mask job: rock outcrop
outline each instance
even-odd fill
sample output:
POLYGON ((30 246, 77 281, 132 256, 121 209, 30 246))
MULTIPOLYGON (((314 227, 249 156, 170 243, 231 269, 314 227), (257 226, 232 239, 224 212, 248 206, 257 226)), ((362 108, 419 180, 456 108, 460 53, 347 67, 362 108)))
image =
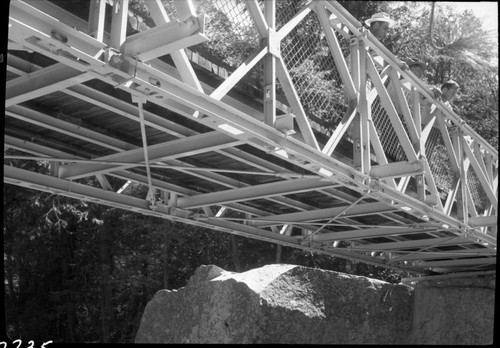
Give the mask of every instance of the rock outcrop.
POLYGON ((419 281, 414 288, 414 310, 412 330, 410 344, 455 345, 480 345, 493 344, 496 276, 492 274, 486 275, 471 275, 440 279, 419 281))
POLYGON ((378 280, 336 272, 291 265, 279 264, 266 266, 241 273, 228 272, 216 266, 200 266, 186 286, 178 290, 160 290, 146 306, 136 338, 136 343, 282 343, 323 344, 401 344, 407 342, 411 330, 413 301, 412 288, 402 284, 392 284, 378 280))

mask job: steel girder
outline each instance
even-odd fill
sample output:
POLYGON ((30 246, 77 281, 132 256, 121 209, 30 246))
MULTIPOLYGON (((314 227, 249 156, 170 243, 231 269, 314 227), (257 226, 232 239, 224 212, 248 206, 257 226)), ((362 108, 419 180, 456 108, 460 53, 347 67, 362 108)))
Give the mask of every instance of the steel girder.
MULTIPOLYGON (((204 40, 203 15, 196 15, 187 8, 178 9, 179 19, 171 21, 158 0, 150 3, 156 25, 132 36, 125 33, 128 0, 108 1, 122 9, 112 15, 111 32, 104 32, 105 5, 90 8, 88 23, 46 1, 16 1, 11 3, 9 39, 12 48, 20 48, 49 58, 58 63, 35 67, 16 54, 8 54, 8 71, 18 76, 7 81, 6 116, 36 129, 30 131, 46 145, 26 141, 26 136, 14 136, 17 125, 6 129, 5 146, 17 149, 55 164, 54 176, 30 175, 19 169, 5 165, 4 182, 56 193, 237 234, 378 265, 424 273, 435 267, 451 272, 478 269, 495 263, 498 168, 498 153, 438 100, 433 102, 434 111, 422 130, 419 113, 410 111, 402 86, 394 84, 400 75, 410 82, 413 94, 432 98, 427 88, 410 72, 401 70, 397 59, 366 31, 336 2, 310 1, 277 31, 275 22, 276 10, 270 1, 261 9, 257 2, 248 2, 249 13, 262 40, 261 47, 215 89, 198 79, 183 49, 204 40), (281 41, 312 12, 323 28, 329 49, 344 84, 350 107, 341 123, 326 142, 319 143, 280 50, 281 41), (127 122, 157 133, 154 144, 140 146, 37 110, 28 102, 53 98, 58 92, 123 118, 127 122), (468 135, 473 141, 469 143, 441 128, 456 174, 456 185, 442 205, 434 178, 424 155, 424 140, 440 112, 457 125, 459 134, 468 135), (375 93, 367 95, 363 83, 366 73, 370 77, 409 161, 389 163, 370 117, 369 107, 375 93), (263 101, 263 112, 248 107, 227 94, 262 59, 264 63, 264 79, 269 98, 263 101), (150 192, 159 190, 171 198, 157 203, 152 197, 135 198, 112 192, 107 175, 149 186, 150 192), (277 123, 274 85, 278 78, 299 129, 294 133, 277 123), (333 154, 349 127, 359 127, 360 146, 354 145, 354 161, 339 161, 333 154), (490 203, 485 211, 475 211, 465 175, 470 163, 490 203), (349 69, 336 37, 347 33, 356 38, 359 48, 353 71, 349 69), (100 150, 90 157, 71 151, 61 151, 57 137, 44 135, 48 131, 80 140, 85 151, 100 150), (383 83, 391 75, 410 133, 405 130, 383 83), (162 111, 141 109, 145 101, 200 125, 204 130, 194 130, 180 122, 162 116, 162 111), (133 103, 102 92, 86 83, 98 80, 129 94, 133 103), (429 190, 430 197, 412 195, 406 191, 410 177, 422 177, 429 190), (202 157, 215 155, 245 167, 236 169, 202 165, 202 157), (359 47, 368 47, 379 54, 392 69, 379 73, 372 58, 359 47), (103 190, 78 184, 71 180, 97 175, 103 190), (166 168, 186 178, 200 178, 201 191, 194 190, 188 182, 164 173, 166 168), (223 216, 221 206, 245 215, 244 220, 223 216), (157 58, 166 54, 173 58, 175 69, 157 58), (371 251, 386 251, 384 259, 371 256, 371 251), (348 248, 334 247, 340 240, 352 243, 348 248), (330 204, 315 202, 316 197, 333 199, 330 204), (457 246, 457 250, 447 251, 438 248, 444 245, 457 246), (454 205, 466 214, 451 215, 454 205), (377 164, 371 161, 370 146, 374 148, 377 164), (415 240, 410 236, 419 234, 425 236, 415 240), (156 46, 154 37, 162 38, 156 46)), ((420 109, 418 97, 412 101, 420 109)))

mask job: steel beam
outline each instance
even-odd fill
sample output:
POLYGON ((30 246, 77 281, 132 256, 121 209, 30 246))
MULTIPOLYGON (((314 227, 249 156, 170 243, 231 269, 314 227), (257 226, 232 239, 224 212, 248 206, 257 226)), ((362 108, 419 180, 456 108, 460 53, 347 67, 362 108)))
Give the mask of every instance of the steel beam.
POLYGON ((89 75, 69 67, 61 63, 57 63, 50 66, 14 79, 7 82, 6 87, 5 107, 7 107, 58 91, 61 89, 80 84, 93 78, 89 75))
POLYGON ((458 237, 440 238, 436 238, 420 240, 403 241, 397 242, 383 243, 367 244, 350 246, 354 250, 365 250, 370 251, 375 250, 379 251, 412 249, 417 248, 419 249, 446 246, 455 245, 472 244, 476 243, 476 242, 467 238, 456 236, 458 237))
POLYGON ((96 62, 96 57, 101 54, 106 46, 105 44, 78 30, 50 16, 27 3, 17 0, 12 0, 9 12, 9 38, 22 44, 27 43, 24 38, 35 38, 28 42, 43 49, 48 52, 60 55, 64 54, 64 50, 78 47, 78 52, 74 52, 76 57, 83 59, 85 61, 92 61, 96 62))
POLYGON ((121 52, 126 55, 136 58, 144 62, 166 55, 178 50, 207 41, 204 31, 204 15, 187 19, 183 22, 170 22, 158 25, 155 27, 127 37, 121 47, 121 52))
MULTIPOLYGON (((170 54, 183 82, 189 85, 198 90, 204 92, 200 82, 197 77, 189 60, 184 49, 181 50, 170 52, 170 54)), ((165 10, 163 5, 160 0, 151 0, 146 3, 150 13, 156 25, 164 24, 170 22, 170 20, 165 10)))
MULTIPOLYGON (((148 146, 148 151, 152 162, 160 162, 166 160, 208 152, 223 148, 237 145, 242 143, 232 138, 215 132, 210 132, 181 139, 148 146)), ((87 164, 83 165, 77 164, 65 166, 60 168, 60 176, 63 178, 69 178, 73 179, 80 178, 91 175, 100 174, 133 167, 136 165, 122 165, 118 166, 110 164, 97 164, 91 165, 87 164)), ((142 148, 111 155, 97 158, 95 160, 105 160, 121 162, 137 163, 137 166, 144 161, 144 156, 143 149, 142 148)))
POLYGON ((111 191, 107 191, 97 188, 37 173, 9 166, 4 165, 4 182, 43 191, 89 201, 93 201, 97 203, 127 210, 149 210, 149 202, 145 200, 129 196, 118 194, 111 191))
MULTIPOLYGON (((79 85, 63 91, 67 93, 81 99, 109 110, 138 122, 138 118, 134 115, 137 111, 135 107, 129 104, 86 86, 79 85)), ((144 110, 145 118, 152 121, 146 121, 147 125, 165 132, 181 137, 185 134, 195 134, 194 132, 156 115, 148 112, 144 110), (166 126, 159 126, 158 123, 162 125, 166 126)), ((267 171, 271 164, 256 157, 236 149, 227 149, 219 152, 237 160, 241 161, 243 157, 247 158, 246 163, 255 167, 255 161, 261 162, 260 169, 264 166, 267 171)), ((242 183, 240 182, 229 183, 230 179, 224 176, 201 171, 197 174, 196 170, 188 173, 192 175, 198 176, 203 179, 207 179, 230 187, 241 187, 242 183)), ((291 207, 305 210, 312 209, 312 207, 284 197, 279 197, 271 199, 291 207)), ((50 125, 53 121, 62 123, 61 129, 67 128, 85 132, 81 128, 60 120, 50 118, 40 120, 40 125, 50 125)), ((104 137, 101 145, 120 151, 130 149, 127 143, 121 142, 113 146, 113 141, 107 140, 115 140, 104 137)), ((93 141, 90 133, 84 139, 93 142, 100 143, 98 140, 101 136, 99 132, 93 141)), ((293 173, 283 173, 284 177, 290 177, 297 176, 293 173)), ((282 172, 282 168, 274 165, 274 171, 282 172)), ((174 159, 167 163, 176 163, 174 159)), ((53 157, 69 157, 63 155, 53 157)), ((158 182, 154 186, 158 186, 158 182)), ((74 133, 67 133, 71 135, 74 133)))
POLYGON ((417 161, 416 153, 410 140, 395 109, 392 101, 378 74, 371 57, 367 54, 367 71, 371 78, 378 92, 382 104, 387 112, 392 125, 397 135, 401 145, 409 161, 412 162, 417 161))
POLYGON ((31 141, 22 140, 8 135, 4 134, 4 144, 9 147, 17 149, 21 151, 30 153, 41 156, 54 157, 63 157, 71 159, 78 159, 82 157, 72 155, 65 152, 48 147, 41 145, 31 141))
POLYGON ((411 176, 423 173, 423 168, 420 161, 410 163, 406 161, 404 162, 395 162, 376 166, 372 166, 370 173, 371 176, 375 178, 380 178, 384 179, 393 178, 404 176, 411 176))
POLYGON ((251 0, 246 2, 246 5, 255 25, 255 27, 261 38, 263 38, 267 37, 268 33, 268 25, 263 13, 262 12, 260 8, 260 6, 257 0, 251 0))
MULTIPOLYGON (((276 215, 266 216, 254 219, 252 225, 257 226, 267 224, 271 221, 286 223, 301 222, 310 222, 318 220, 328 219, 336 215, 341 213, 345 210, 344 206, 340 207, 321 209, 317 209, 313 211, 308 211, 276 215), (259 222, 259 220, 265 220, 265 222, 259 222)), ((339 217, 348 217, 379 214, 393 211, 397 211, 400 209, 381 203, 367 203, 363 204, 359 204, 352 207, 339 217)))
POLYGON ((294 29, 310 12, 315 6, 316 6, 315 1, 311 1, 307 4, 296 13, 287 23, 283 24, 279 31, 277 32, 278 38, 280 41, 294 29))
POLYGON ((358 28, 363 28, 363 25, 348 12, 336 1, 323 1, 325 7, 334 13, 337 17, 341 18, 343 23, 348 26, 352 33, 357 37, 362 37, 366 45, 389 64, 413 86, 424 96, 429 100, 433 100, 433 104, 442 112, 464 131, 465 135, 469 135, 474 139, 478 139, 482 146, 496 156, 498 156, 498 151, 481 137, 469 126, 462 123, 461 117, 457 115, 454 111, 447 107, 442 101, 438 101, 433 98, 433 94, 431 90, 409 70, 402 70, 402 62, 393 54, 378 40, 369 31, 363 32, 358 28))
POLYGON ((126 34, 128 19, 128 10, 129 0, 114 0, 113 5, 113 10, 112 14, 110 36, 109 45, 119 51, 126 39, 126 34))
POLYGON ((64 134, 104 147, 119 151, 135 149, 135 147, 125 142, 109 136, 85 128, 42 113, 19 105, 14 105, 7 108, 4 114, 29 123, 34 124, 44 128, 53 130, 60 133, 64 134))
POLYGON ((399 107, 401 111, 407 127, 409 134, 410 139, 413 144, 417 144, 419 139, 417 132, 416 126, 409 107, 405 96, 403 92, 403 88, 408 89, 407 85, 402 82, 405 80, 401 80, 399 76, 395 70, 391 68, 390 74, 392 87, 396 93, 396 100, 393 100, 393 104, 395 101, 399 107))
POLYGON ((498 216, 496 215, 493 215, 489 216, 484 216, 470 217, 469 219, 469 223, 474 226, 496 226, 498 223, 498 216))
POLYGON ((395 226, 394 228, 366 228, 341 232, 333 232, 323 233, 317 234, 312 237, 312 240, 317 241, 347 240, 352 240, 368 238, 373 238, 387 236, 403 235, 417 233, 423 233, 436 231, 436 228, 419 228, 418 226, 412 227, 399 227, 395 226))
MULTIPOLYGON (((465 203, 465 207, 469 206, 471 216, 464 216, 464 222, 459 221, 450 215, 452 203, 447 201, 446 212, 441 212, 432 208, 397 191, 390 181, 386 183, 370 180, 374 177, 382 178, 394 169, 401 169, 399 165, 382 167, 389 163, 379 163, 383 166, 374 167, 372 171, 360 172, 346 164, 331 158, 325 153, 319 153, 317 146, 312 146, 315 140, 310 127, 301 127, 302 133, 294 137, 287 138, 271 127, 257 121, 256 113, 252 111, 244 112, 237 107, 230 106, 228 102, 219 102, 219 94, 225 95, 238 79, 250 69, 243 67, 230 83, 226 83, 223 89, 215 90, 212 96, 202 93, 196 78, 194 84, 183 79, 189 86, 171 77, 166 77, 163 65, 153 61, 149 67, 125 55, 122 57, 129 67, 108 64, 99 58, 107 47, 101 42, 105 33, 99 34, 100 40, 93 40, 90 36, 71 28, 71 18, 58 23, 38 10, 18 0, 13 0, 13 9, 10 20, 12 37, 16 44, 39 53, 64 64, 69 67, 67 71, 75 70, 79 74, 86 75, 99 79, 117 87, 175 112, 180 111, 181 115, 192 117, 195 121, 212 128, 221 134, 226 134, 235 141, 230 146, 246 143, 266 152, 278 149, 281 150, 272 154, 294 165, 325 177, 325 181, 316 180, 321 183, 333 185, 341 184, 352 190, 357 194, 365 195, 378 201, 379 208, 388 206, 395 212, 403 205, 411 209, 409 213, 418 218, 425 218, 430 220, 430 224, 438 228, 441 223, 449 224, 452 230, 466 230, 470 227, 478 226, 468 237, 474 243, 478 243, 477 239, 496 243, 496 239, 483 237, 479 230, 484 231, 487 226, 493 226, 492 215, 481 216, 475 211, 470 193, 467 189, 464 174, 463 165, 467 162, 462 153, 460 160, 454 163, 460 163, 462 178, 462 198, 465 203), (305 138, 305 142, 301 141, 300 136, 305 138), (312 139, 307 139, 312 133, 312 139), (153 83, 151 79, 156 79, 153 83)), ((199 204, 194 201, 196 197, 212 201, 219 199, 229 200, 227 206, 243 212, 258 215, 260 219, 253 227, 271 233, 262 227, 272 225, 275 232, 279 232, 272 223, 267 222, 267 213, 251 207, 247 207, 243 204, 230 203, 232 199, 259 199, 259 192, 264 198, 274 200, 282 204, 303 211, 292 214, 304 214, 313 217, 316 210, 306 204, 284 197, 270 197, 263 191, 249 193, 252 187, 241 188, 209 193, 205 193, 181 191, 191 197, 179 197, 191 204, 199 204)), ((358 37, 366 36, 363 40, 391 64, 397 63, 390 54, 380 47, 370 34, 357 30, 356 22, 332 5, 322 2, 311 2, 277 33, 271 34, 280 39, 309 13, 316 6, 323 6, 330 10, 342 21, 346 21, 346 25, 354 30, 354 35, 358 37)), ((113 146, 118 152, 122 144, 114 143, 109 139, 86 129, 80 130, 69 124, 61 123, 59 119, 52 117, 41 118, 37 115, 33 116, 30 110, 30 114, 16 113, 17 117, 44 127, 86 140, 106 147, 113 146)), ((482 171, 481 184, 487 183, 496 198, 495 190, 498 183, 498 176, 496 168, 498 154, 480 139, 481 147, 475 145, 473 156, 477 155, 477 163, 473 164, 475 172, 482 171)), ((26 81, 17 80, 18 92, 10 98, 13 108, 16 103, 35 98, 50 90, 50 78, 54 77, 47 73, 51 69, 45 68, 47 79, 35 77, 32 81, 43 84, 48 82, 49 88, 30 89, 29 76, 25 76, 26 81)), ((195 132, 174 123, 163 122, 159 116, 155 115, 156 119, 148 119, 145 112, 144 125, 150 125, 183 139, 157 145, 169 146, 176 145, 193 138, 184 137, 196 137, 195 132)), ((119 157, 108 159, 110 164, 104 172, 117 176, 121 174, 132 176, 133 171, 128 173, 124 170, 137 166, 142 166, 144 158, 131 150, 119 157), (131 163, 124 167, 116 166, 111 162, 131 163)), ((38 180, 38 176, 33 181, 16 171, 17 179, 8 178, 12 183, 43 190, 49 187, 49 191, 76 197, 75 193, 71 191, 58 191, 58 185, 73 185, 67 180, 58 181, 53 185, 49 179, 38 180)), ((124 26, 127 21, 127 14, 122 10, 128 6, 123 6, 120 14, 114 13, 111 45, 118 49, 124 41, 124 26), (115 30, 119 26, 121 30, 115 30)), ((262 166, 267 171, 272 171, 276 165, 266 165, 265 160, 259 161, 252 159, 253 155, 246 154, 244 158, 239 156, 239 150, 234 148, 222 150, 216 147, 215 151, 232 158, 238 158, 243 162, 256 167, 262 166)), ((185 217, 189 212, 174 209, 170 207, 162 206, 158 212, 154 212, 147 208, 133 206, 138 202, 128 202, 121 207, 151 215, 163 217, 178 213, 185 217)), ((258 231, 237 227, 241 224, 232 224, 220 223, 216 228, 229 232, 236 227, 236 233, 272 241, 272 237, 260 235, 258 231)), ((222 179, 223 176, 205 171, 204 168, 195 169, 178 167, 179 169, 203 177, 207 173, 206 179, 231 187, 230 182, 222 179)), ((396 72, 409 79, 416 92, 425 95, 428 91, 417 82, 413 75, 401 71, 397 65, 396 72)), ((304 240, 300 243, 313 243, 299 245, 306 250, 321 250, 321 242, 315 244, 314 237, 323 235, 318 234, 311 236, 310 241, 304 240)), ((20 141, 14 145, 21 149, 30 149, 43 153, 43 149, 38 145, 20 141)), ((90 194, 90 199, 103 204, 115 205, 112 196, 109 201, 93 195, 93 191, 82 191, 81 195, 90 194)), ((129 119, 138 120, 134 108, 128 112, 115 105, 111 107, 120 115, 126 114, 129 119)), ((365 251, 361 248, 354 250, 349 250, 344 256, 353 257, 353 259, 366 261, 361 254, 365 251)), ((352 234, 377 233, 383 233, 381 226, 380 230, 369 228, 338 233, 352 234)), ((83 97, 89 102, 92 98, 74 91, 80 86, 71 86, 61 90, 75 96, 83 97)), ((437 110, 453 120, 458 122, 453 113, 442 109, 440 103, 435 102, 437 110)), ((55 92, 72 78, 70 74, 67 80, 62 72, 62 80, 53 82, 59 87, 53 87, 55 92)), ((327 221, 345 210, 345 205, 337 212, 319 219, 327 221)), ((422 241, 396 241, 390 245, 407 245, 402 243, 419 242, 417 248, 421 248, 422 241)), ((197 151, 193 145, 194 152, 187 150, 189 145, 179 145, 186 150, 181 156, 189 156, 197 151)), ((416 132, 420 137, 420 142, 425 138, 427 133, 419 134, 420 122, 416 121, 416 132)), ((368 214, 386 216, 391 214, 383 209, 368 214)), ((98 102, 103 109, 110 99, 101 98, 98 102)), ((355 205, 346 211, 347 215, 359 206, 366 206, 370 203, 355 205)), ((254 58, 260 55, 262 50, 249 60, 253 65, 261 58, 254 58)), ((69 165, 61 169, 72 169, 80 170, 79 165, 69 165)), ((296 180, 283 180, 284 189, 296 180)), ((185 220, 190 223, 206 226, 215 226, 195 221, 185 220)), ((9 67, 10 71, 22 75, 22 71, 14 67, 9 67)), ((299 115, 298 122, 307 122, 306 115, 299 115)), ((164 154, 163 149, 157 148, 159 161, 164 154)), ((432 189, 437 194, 432 177, 428 177, 432 189)), ((53 158, 71 158, 67 156, 55 156, 61 152, 54 151, 53 158)), ((289 188, 277 195, 286 195, 294 190, 289 188)), ((287 214, 270 216, 276 218, 276 224, 284 223, 277 218, 287 214)), ((118 7, 129 1, 112 1, 118 7)), ((332 185, 329 189, 315 189, 315 191, 330 192, 332 185)), ((463 127, 465 133, 474 135, 467 127, 463 127)), ((283 63, 281 75, 288 73, 283 63)), ((91 171, 89 175, 102 175, 100 171, 96 172, 91 171)), ((101 9, 98 15, 102 21, 103 12, 101 3, 101 9)), ((13 110, 7 110, 8 115, 14 116, 13 110)), ((202 142, 197 148, 205 146, 207 143, 202 142)), ((7 138, 6 143, 13 143, 12 139, 7 138)), ((142 175, 141 179, 143 185, 146 178, 142 175)), ((160 0, 156 0, 155 5, 161 5, 160 0)), ((492 214, 495 210, 490 208, 488 214, 492 214)), ((136 40, 139 36, 135 36, 129 42, 136 40)), ((24 132, 20 137, 25 137, 28 132, 24 132)), ((168 164, 176 162, 181 162, 173 159, 168 164)), ((364 128, 368 130, 373 133, 373 128, 364 128)), ((291 179, 285 172, 284 178, 291 179)), ((252 6, 259 6, 255 0, 252 6)), ((301 105, 295 92, 296 101, 301 105)), ((209 210, 205 209, 206 214, 210 216, 209 210)), ((364 119, 364 124, 370 121, 368 116, 368 120, 364 119)), ((416 153, 418 157, 419 150, 417 145, 416 153)), ((168 184, 162 183, 165 190, 168 184)), ((340 215, 339 219, 344 218, 346 215, 340 215)), ((284 170, 275 170, 276 174, 284 170)), ((287 242, 278 240, 278 244, 287 242)), ((270 31, 266 31, 265 35, 269 35, 270 31)), ((436 112, 432 121, 436 120, 436 112)), ((413 138, 411 144, 416 145, 413 138)), ((133 170, 140 173, 139 168, 133 170)), ((192 10, 185 12, 193 14, 192 10)), ((89 29, 84 25, 84 31, 89 29)), ((374 137, 371 142, 377 142, 374 137)), ((294 241, 293 246, 299 246, 294 241)), ((267 49, 264 54, 271 52, 267 49)), ((403 170, 404 174, 411 173, 403 170)), ((324 16, 327 13, 322 9, 324 16)), ((171 55, 174 59, 175 52, 171 55)), ((15 87, 10 89, 15 92, 15 87)), ((10 132, 15 132, 13 127, 10 132)), ((372 137, 366 136, 366 140, 372 137)), ((159 27, 155 30, 161 31, 159 27)), ((184 68, 180 67, 179 72, 184 68)), ((276 44, 275 39, 273 49, 276 44)), ((316 224, 311 222, 311 226, 316 224)), ((79 185, 76 190, 80 189, 79 185)))
MULTIPOLYGON (((156 211, 149 209, 149 201, 80 184, 8 166, 4 166, 4 182, 7 183, 62 195, 122 209, 190 224, 256 239, 319 253, 336 256, 356 261, 362 260, 367 263, 380 266, 384 265, 383 260, 378 260, 364 255, 341 249, 329 250, 301 244, 297 238, 239 224, 207 218, 200 221, 189 219, 180 214, 175 215, 175 211, 163 205, 159 205, 156 211)), ((385 266, 389 268, 399 269, 403 268, 418 273, 423 273, 416 267, 394 267, 390 265, 385 266)))
POLYGON ((319 146, 316 139, 307 116, 303 108, 299 97, 287 69, 283 59, 281 56, 276 58, 276 73, 289 104, 292 109, 292 113, 296 116, 296 120, 306 144, 319 151, 319 146))
POLYGON ((496 257, 480 257, 476 258, 464 258, 452 260, 427 261, 425 261, 418 265, 424 268, 441 267, 462 267, 460 268, 471 266, 480 266, 487 265, 496 264, 496 257))
POLYGON ((266 184, 251 186, 243 188, 229 190, 188 197, 179 198, 178 203, 178 207, 186 209, 193 208, 205 205, 221 204, 243 200, 251 200, 289 194, 312 191, 321 188, 327 188, 335 185, 331 183, 322 181, 318 179, 296 179, 292 180, 287 180, 266 184))
MULTIPOLYGON (((281 245, 307 250, 314 251, 318 253, 341 257, 347 259, 355 261, 362 261, 373 265, 380 266, 384 265, 390 267, 392 266, 387 264, 382 260, 373 258, 369 256, 353 252, 347 249, 335 248, 318 248, 299 241, 299 238, 271 232, 253 227, 252 226, 242 225, 228 221, 212 218, 206 218, 202 219, 216 228, 219 227, 231 233, 230 231, 235 231, 235 234, 244 235, 253 238, 260 236, 269 236, 270 239, 279 240, 281 245), (241 234, 237 231, 244 231, 246 234, 241 234)), ((412 271, 418 271, 415 267, 412 271)), ((412 269, 412 267, 408 267, 408 269, 412 269)))
MULTIPOLYGON (((114 113, 127 118, 135 122, 139 122, 138 111, 136 106, 111 96, 95 89, 82 85, 77 85, 61 91, 65 93, 114 113)), ((158 130, 177 137, 184 137, 198 134, 196 132, 151 112, 144 110, 145 125, 158 130)))
POLYGON ((391 262, 396 261, 407 261, 430 260, 435 260, 451 258, 464 258, 478 256, 495 256, 497 251, 486 248, 482 248, 480 249, 467 249, 447 251, 435 251, 415 252, 411 252, 407 254, 401 254, 393 255, 394 259, 391 259, 391 262))
MULTIPOLYGON (((164 96, 168 99, 161 101, 155 96, 147 96, 148 100, 170 109, 173 101, 177 102, 185 106, 194 107, 211 116, 198 121, 212 127, 219 125, 223 122, 228 122, 239 128, 245 129, 245 133, 238 137, 242 139, 251 139, 250 143, 254 146, 260 147, 284 145, 284 136, 277 131, 249 118, 239 111, 224 104, 210 99, 206 96, 173 80, 162 72, 143 65, 139 61, 138 65, 147 73, 137 77, 134 77, 117 69, 100 64, 92 65, 95 61, 89 60, 96 76, 112 84, 114 74, 144 86, 148 86, 149 90, 164 96), (159 77, 163 83, 160 89, 148 83, 150 76, 159 77)), ((310 163, 304 166, 302 161, 293 160, 292 162, 309 170, 317 171, 323 168, 334 174, 330 178, 342 183, 352 182, 352 188, 362 191, 365 186, 362 174, 346 165, 323 155, 290 137, 287 141, 287 152, 293 154, 296 158, 306 160, 310 163)), ((416 210, 426 212, 427 208, 424 204, 385 187, 382 195, 391 200, 397 200, 411 206, 416 210)), ((54 54, 33 44, 29 44, 29 47, 50 57, 64 62, 78 69, 89 69, 76 62, 54 54)), ((449 220, 451 225, 456 225, 457 222, 443 215, 437 214, 440 219, 449 220)), ((23 33, 22 37, 28 37, 35 32, 33 30, 23 33)), ((79 54, 76 49, 66 47, 67 50, 75 54, 79 54)), ((119 87, 125 90, 131 90, 124 86, 119 87)), ((433 212, 428 213, 432 215, 437 215, 433 212)))
POLYGON ((349 128, 353 120, 358 112, 358 109, 354 107, 350 107, 342 119, 333 132, 328 141, 323 148, 322 152, 330 156, 331 156, 338 144, 341 140, 344 135, 349 128))
POLYGON ((99 41, 104 41, 105 12, 106 10, 106 0, 91 0, 89 12, 88 33, 93 37, 99 41))
POLYGON ((342 80, 344 83, 344 87, 347 95, 350 101, 356 100, 358 93, 356 90, 345 59, 344 57, 337 38, 331 26, 324 6, 317 4, 315 8, 317 15, 322 27, 331 53, 342 80))

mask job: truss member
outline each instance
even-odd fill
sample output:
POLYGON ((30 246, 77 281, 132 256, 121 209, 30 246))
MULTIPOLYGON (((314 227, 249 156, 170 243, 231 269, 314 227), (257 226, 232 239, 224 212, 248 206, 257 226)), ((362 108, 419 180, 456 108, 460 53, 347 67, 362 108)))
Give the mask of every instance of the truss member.
MULTIPOLYGON (((427 64, 415 58, 412 58, 408 60, 407 59, 406 64, 411 72, 419 79, 423 76, 427 67, 427 64)), ((411 85, 410 82, 405 80, 403 76, 401 76, 401 80, 400 82, 404 92, 410 108, 412 107, 411 85)), ((393 84, 389 84, 387 89, 388 93, 392 100, 396 111, 400 115, 402 115, 401 107, 396 96, 396 92, 393 84)), ((433 103, 424 96, 421 96, 422 113, 424 118, 430 113, 430 109, 433 103)), ((431 88, 434 94, 434 98, 438 98, 442 95, 441 90, 435 88, 431 88)))

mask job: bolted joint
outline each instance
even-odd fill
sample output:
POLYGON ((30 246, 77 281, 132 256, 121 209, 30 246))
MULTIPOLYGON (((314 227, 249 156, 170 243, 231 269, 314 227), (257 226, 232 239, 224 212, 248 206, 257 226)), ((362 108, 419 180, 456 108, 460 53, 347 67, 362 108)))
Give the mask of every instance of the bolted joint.
POLYGON ((369 178, 369 183, 368 181, 369 189, 370 190, 366 190, 367 192, 374 191, 379 192, 383 192, 383 190, 380 185, 380 182, 378 178, 369 178))
POLYGON ((186 219, 191 217, 192 213, 191 211, 186 210, 173 207, 169 206, 168 208, 167 206, 167 214, 176 217, 178 217, 186 219))
POLYGON ((264 45, 268 47, 268 52, 274 56, 278 58, 280 57, 280 40, 277 33, 274 29, 270 28, 268 28, 268 37, 263 39, 264 45))

